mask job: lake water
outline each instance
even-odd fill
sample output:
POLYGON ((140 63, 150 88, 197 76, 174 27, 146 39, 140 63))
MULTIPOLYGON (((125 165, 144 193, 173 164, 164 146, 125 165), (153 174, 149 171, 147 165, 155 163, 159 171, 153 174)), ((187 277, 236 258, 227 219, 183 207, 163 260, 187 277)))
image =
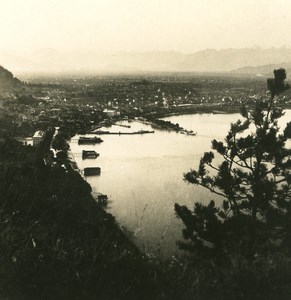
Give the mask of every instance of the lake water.
MULTIPOLYGON (((110 200, 107 211, 114 215, 118 223, 124 228, 126 232, 143 251, 160 253, 165 256, 172 255, 179 252, 175 242, 182 239, 182 222, 175 216, 174 204, 178 203, 192 208, 195 201, 207 203, 215 196, 202 188, 189 184, 183 180, 183 174, 191 169, 197 169, 201 157, 205 151, 209 151, 211 147, 211 139, 217 139, 222 140, 228 132, 231 123, 242 117, 238 114, 194 114, 190 115, 172 116, 164 119, 179 124, 186 129, 197 132, 197 136, 190 136, 168 131, 156 130, 154 134, 134 135, 102 135, 103 143, 94 145, 79 145, 73 142, 69 144, 73 153, 80 153, 84 150, 94 150, 101 155, 95 160, 83 160, 79 155, 74 156, 81 171, 84 167, 93 166, 101 167, 101 175, 86 178, 95 193, 100 192, 108 195, 110 200)), ((131 129, 115 126, 105 129, 112 131, 137 131, 142 129, 151 130, 151 126, 136 122, 122 123, 131 125, 131 129)), ((291 120, 291 110, 288 110, 281 120, 282 125, 291 120)))

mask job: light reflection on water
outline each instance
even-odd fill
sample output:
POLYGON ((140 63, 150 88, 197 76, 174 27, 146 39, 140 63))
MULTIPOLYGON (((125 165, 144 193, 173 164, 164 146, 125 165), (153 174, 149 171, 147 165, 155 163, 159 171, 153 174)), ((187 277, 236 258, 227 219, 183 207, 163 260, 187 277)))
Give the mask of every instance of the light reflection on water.
MULTIPOLYGON (((103 143, 95 145, 80 145, 71 142, 71 149, 73 153, 81 153, 83 149, 97 151, 101 155, 95 160, 83 160, 79 157, 75 157, 80 170, 87 166, 101 166, 101 176, 86 177, 94 192, 100 192, 108 195, 110 201, 107 211, 113 214, 120 225, 125 228, 135 242, 142 250, 160 252, 164 255, 171 255, 177 252, 176 241, 182 238, 181 230, 182 226, 181 221, 175 217, 174 206, 175 202, 192 208, 195 201, 207 203, 214 197, 211 193, 199 187, 186 183, 183 179, 183 174, 192 168, 197 169, 199 161, 203 153, 210 150, 212 139, 222 140, 228 132, 231 123, 242 117, 238 114, 196 114, 192 115, 172 116, 164 119, 179 124, 186 129, 196 131, 198 136, 189 136, 167 131, 155 130, 155 134, 135 135, 102 135, 103 143)), ((106 130, 115 131, 126 131, 130 130, 137 131, 142 129, 151 130, 150 126, 137 122, 130 122, 131 129, 120 127, 107 128, 106 130)), ((289 110, 280 122, 284 124, 291 119, 291 111, 289 110)))

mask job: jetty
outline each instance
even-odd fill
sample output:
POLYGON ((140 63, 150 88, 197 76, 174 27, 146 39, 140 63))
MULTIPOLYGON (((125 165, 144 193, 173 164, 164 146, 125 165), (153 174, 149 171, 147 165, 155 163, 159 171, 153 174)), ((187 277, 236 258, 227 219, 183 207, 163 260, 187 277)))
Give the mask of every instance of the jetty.
POLYGON ((98 130, 100 131, 96 131, 93 133, 100 135, 130 135, 147 134, 154 133, 154 131, 142 130, 137 131, 133 132, 119 132, 121 131, 117 132, 103 131, 98 130))

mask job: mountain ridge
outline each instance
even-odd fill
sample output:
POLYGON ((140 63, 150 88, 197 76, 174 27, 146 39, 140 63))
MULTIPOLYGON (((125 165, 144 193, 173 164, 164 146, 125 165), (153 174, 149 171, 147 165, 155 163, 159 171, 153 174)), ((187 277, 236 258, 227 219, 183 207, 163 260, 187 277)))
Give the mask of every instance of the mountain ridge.
POLYGON ((290 74, 291 72, 291 62, 281 62, 283 63, 274 64, 270 64, 259 66, 247 66, 233 70, 229 73, 233 74, 240 75, 240 74, 245 75, 267 76, 271 76, 274 69, 283 68, 285 68, 288 74, 290 74))
MULTIPOLYGON (((269 65, 278 65, 291 62, 291 48, 287 47, 273 48, 267 48, 254 47, 250 48, 207 49, 187 54, 174 51, 163 51, 127 52, 123 51, 114 53, 101 53, 97 51, 80 51, 60 52, 52 48, 42 49, 26 55, 26 57, 5 51, 0 51, 0 63, 6 66, 15 73, 28 72, 55 72, 78 71, 87 70, 93 72, 103 72, 115 70, 121 72, 149 72, 147 71, 175 72, 236 72, 236 70, 243 71, 243 68, 254 68, 269 65)), ((251 72, 246 69, 246 73, 251 72)))

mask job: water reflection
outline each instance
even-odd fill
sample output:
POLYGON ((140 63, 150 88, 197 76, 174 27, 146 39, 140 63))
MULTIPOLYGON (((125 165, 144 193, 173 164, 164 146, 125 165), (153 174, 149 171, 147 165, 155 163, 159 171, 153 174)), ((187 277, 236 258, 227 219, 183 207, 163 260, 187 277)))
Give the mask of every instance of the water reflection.
MULTIPOLYGON (((82 160, 80 156, 75 158, 80 169, 89 166, 96 166, 101 167, 101 176, 88 177, 87 180, 90 184, 94 192, 101 192, 108 195, 110 202, 108 211, 114 215, 121 226, 125 227, 139 247, 146 252, 155 251, 160 252, 164 255, 171 255, 178 252, 175 242, 182 238, 181 232, 182 224, 175 216, 174 209, 174 203, 184 204, 192 208, 194 201, 207 202, 215 197, 211 193, 201 188, 189 184, 183 181, 183 174, 191 168, 196 169, 203 153, 210 150, 212 138, 223 139, 229 130, 230 124, 240 118, 240 114, 197 114, 193 115, 172 116, 165 119, 179 124, 186 129, 196 131, 198 136, 188 136, 173 132, 155 130, 155 134, 137 135, 102 135, 103 143, 94 145, 80 145, 71 142, 72 153, 81 153, 84 149, 89 150, 93 149, 101 155, 95 160, 82 160)), ((131 122, 131 130, 151 130, 150 126, 137 122, 131 122)), ((281 120, 283 125, 290 120, 291 111, 287 111, 286 115, 281 120)), ((129 129, 119 127, 118 131, 129 129)), ((106 130, 118 130, 115 128, 109 128, 106 130)))

